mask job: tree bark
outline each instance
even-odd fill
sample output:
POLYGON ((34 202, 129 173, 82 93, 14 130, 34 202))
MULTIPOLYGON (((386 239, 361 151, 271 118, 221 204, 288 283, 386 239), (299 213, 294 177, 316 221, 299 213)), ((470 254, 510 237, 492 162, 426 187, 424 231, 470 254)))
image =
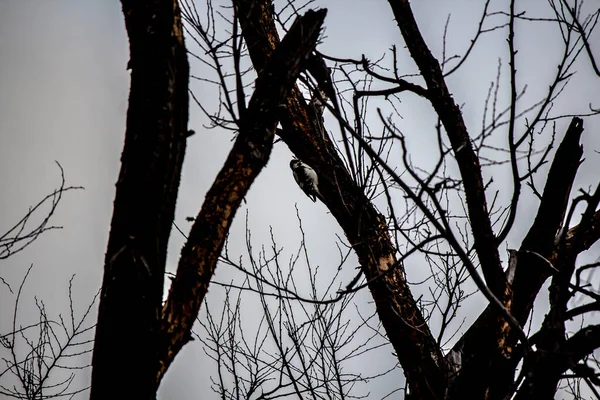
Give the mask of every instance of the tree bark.
POLYGON ((124 148, 121 158, 121 168, 116 187, 113 214, 105 261, 92 364, 91 399, 153 399, 157 388, 155 379, 158 362, 157 339, 168 241, 172 225, 186 143, 188 115, 188 82, 189 68, 177 0, 156 0, 144 2, 121 0, 130 46, 131 83, 124 148))

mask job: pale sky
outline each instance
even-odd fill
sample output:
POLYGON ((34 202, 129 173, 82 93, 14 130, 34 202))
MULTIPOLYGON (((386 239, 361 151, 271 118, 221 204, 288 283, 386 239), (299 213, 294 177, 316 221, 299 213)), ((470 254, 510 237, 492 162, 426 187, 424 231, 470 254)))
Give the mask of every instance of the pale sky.
MULTIPOLYGON (((34 266, 23 294, 21 323, 37 319, 33 298, 43 299, 50 314, 66 313, 68 279, 76 273, 73 298, 83 308, 99 288, 124 134, 129 85, 128 46, 120 5, 117 1, 71 0, 4 0, 0 2, 0 184, 4 191, 0 199, 0 233, 17 221, 29 207, 58 185, 60 176, 55 160, 63 166, 68 185, 84 185, 85 190, 66 194, 52 222, 65 228, 45 234, 27 250, 0 263, 0 275, 16 289, 30 263, 34 266)), ((343 234, 322 204, 310 202, 295 185, 288 164, 291 154, 282 142, 277 144, 266 169, 261 173, 237 215, 229 240, 230 252, 237 257, 244 253, 245 214, 248 209, 254 247, 269 246, 270 226, 289 258, 294 252, 300 239, 294 205, 298 205, 314 263, 325 269, 337 263, 336 234, 343 234)), ((395 43, 400 51, 404 47, 387 1, 347 1, 321 0, 311 5, 328 7, 325 38, 320 50, 333 56, 377 59, 395 43)), ((185 232, 190 228, 183 218, 196 215, 204 196, 231 147, 231 136, 227 132, 203 129, 206 119, 192 102, 189 127, 198 133, 189 139, 175 220, 185 232)), ((462 105, 466 123, 473 131, 480 127, 484 100, 491 81, 495 79, 498 57, 506 57, 507 49, 503 35, 494 35, 476 48, 464 72, 447 80, 456 101, 462 105)), ((555 26, 517 24, 519 85, 529 85, 524 101, 529 104, 547 90, 549 76, 555 73, 556 53, 561 44, 555 26)), ((439 57, 447 12, 453 12, 449 30, 449 53, 462 53, 475 30, 481 7, 477 0, 449 2, 429 0, 412 3, 426 41, 439 57)), ((210 375, 215 373, 212 362, 207 362, 200 345, 196 341, 183 349, 159 388, 159 398, 194 399, 200 395, 209 399, 210 375)), ((411 95, 403 96, 401 128, 408 136, 413 159, 427 166, 430 141, 423 132, 431 134, 434 121, 423 101, 411 95)), ((582 57, 576 69, 580 74, 554 108, 567 113, 587 110, 588 102, 600 107, 600 78, 591 78, 588 60, 582 57)), ((599 120, 585 119, 584 145, 588 162, 582 166, 577 182, 585 187, 597 183, 600 143, 599 120)), ((0 333, 6 333, 11 324, 14 296, 0 284, 0 333)), ((404 379, 399 369, 380 385, 367 386, 373 399, 381 398, 404 379)), ((168 269, 174 272, 183 238, 174 230, 169 249, 168 269)), ((515 248, 532 221, 526 217, 509 238, 506 247, 515 248)), ((385 358, 357 360, 357 366, 377 368, 376 363, 394 363, 388 346, 385 358)), ((194 81, 192 88, 204 103, 215 105, 209 89, 194 81)), ((510 175, 497 174, 494 187, 510 197, 510 175)), ((466 328, 482 307, 475 298, 465 309, 466 328)), ((428 270, 414 264, 406 268, 410 281, 420 280, 428 270)), ((218 267, 216 279, 226 283, 236 275, 225 266, 218 267)), ((218 304, 223 295, 223 289, 212 285, 207 299, 218 304)), ((366 291, 356 296, 362 307, 369 307, 370 295, 366 291)), ((414 72, 414 65, 405 57, 399 61, 406 73, 414 72)), ((89 379, 89 369, 79 373, 77 384, 85 386, 89 379)), ((529 204, 525 199, 518 216, 530 216, 529 204)), ((561 137, 569 120, 558 121, 557 133, 561 137)), ((600 58, 600 37, 596 34, 594 48, 600 58)), ((337 125, 328 120, 328 129, 337 134, 337 125)), ((504 2, 491 2, 496 9, 504 2)), ((199 64, 192 62, 192 74, 199 64)), ((500 94, 507 95, 506 85, 500 94)))

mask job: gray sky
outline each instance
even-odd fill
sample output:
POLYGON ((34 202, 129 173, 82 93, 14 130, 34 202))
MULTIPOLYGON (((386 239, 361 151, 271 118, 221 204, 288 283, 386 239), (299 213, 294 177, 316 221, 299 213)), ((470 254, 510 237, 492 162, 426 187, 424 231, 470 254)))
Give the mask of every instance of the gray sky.
MULTIPOLYGON (((34 295, 45 301, 50 311, 56 313, 66 310, 68 278, 76 273, 74 296, 78 304, 86 304, 101 285, 102 267, 123 140, 129 85, 127 39, 119 2, 95 1, 4 0, 0 2, 0 184, 4 189, 0 201, 0 232, 19 219, 29 207, 58 185, 60 176, 55 160, 63 165, 68 184, 85 186, 85 190, 66 194, 53 221, 65 229, 45 234, 28 250, 0 264, 0 274, 15 288, 30 264, 35 264, 24 293, 23 322, 36 317, 31 303, 34 295)), ((251 189, 246 204, 238 213, 229 241, 232 254, 244 254, 244 211, 248 208, 255 247, 268 243, 270 225, 290 255, 299 241, 294 202, 298 204, 310 247, 315 256, 313 262, 325 268, 338 262, 334 235, 342 233, 321 203, 312 204, 295 185, 287 165, 292 154, 281 142, 275 148, 268 166, 251 189)), ((334 56, 377 59, 394 44, 403 49, 398 29, 386 1, 347 1, 342 8, 337 1, 325 0, 315 3, 329 8, 322 51, 334 56)), ((230 134, 201 128, 206 121, 197 107, 191 106, 190 127, 198 132, 189 140, 175 219, 186 232, 190 228, 183 218, 196 215, 206 193, 231 146, 230 134)), ((463 73, 451 77, 448 82, 458 104, 465 103, 463 113, 470 130, 480 127, 483 104, 490 82, 495 79, 498 57, 507 55, 506 43, 502 35, 495 35, 476 48, 463 73)), ((431 49, 439 56, 445 20, 451 7, 453 13, 449 30, 449 54, 463 52, 475 29, 480 10, 479 1, 444 2, 429 0, 412 3, 417 20, 431 49)), ((557 30, 553 26, 518 24, 520 86, 529 85, 524 101, 529 104, 547 89, 547 78, 555 72, 557 30)), ((192 399, 206 393, 213 364, 206 365, 200 345, 187 345, 171 368, 160 389, 159 398, 192 399)), ((427 166, 430 141, 423 132, 432 133, 433 120, 423 101, 409 95, 403 97, 401 126, 413 150, 413 158, 427 166)), ((589 80, 590 66, 583 57, 576 69, 581 73, 555 109, 566 112, 585 111, 588 103, 595 100, 600 107, 599 80, 589 80)), ((577 181, 588 186, 597 181, 598 156, 591 150, 600 150, 597 120, 586 119, 584 138, 587 162, 583 165, 577 181)), ((0 332, 5 332, 10 325, 13 296, 0 285, 0 332)), ((169 249, 168 269, 174 272, 183 238, 174 231, 169 249)), ((515 248, 532 220, 526 219, 508 240, 507 248, 515 248)), ((510 197, 509 175, 495 175, 495 187, 510 197)), ((210 90, 195 82, 193 87, 204 102, 211 104, 210 90)), ((410 280, 422 278, 427 270, 410 265, 407 272, 410 280)), ((220 266, 215 279, 226 282, 235 274, 220 266)), ((223 291, 213 285, 207 298, 218 302, 223 291)), ((410 60, 402 57, 399 65, 408 73, 415 70, 410 60)), ((473 305, 473 311, 464 313, 468 325, 481 306, 473 305)), ((520 209, 520 217, 532 213, 527 200, 520 209)), ((556 124, 559 137, 569 123, 567 119, 556 124)), ((372 399, 387 393, 372 389, 372 399)), ((369 294, 360 294, 359 299, 367 304, 369 294)), ((596 54, 600 54, 599 39, 595 42, 596 54)), ((86 383, 89 371, 79 375, 86 383)), ((336 131, 336 124, 329 123, 328 129, 336 131)))
MULTIPOLYGON (((18 220, 28 209, 60 183, 60 172, 54 160, 63 166, 68 184, 85 186, 85 190, 66 194, 52 223, 64 226, 63 230, 45 234, 28 250, 5 261, 0 265, 2 276, 16 289, 28 266, 33 262, 34 268, 24 292, 19 322, 24 324, 38 318, 32 306, 34 295, 45 301, 52 315, 68 310, 68 279, 75 273, 74 297, 78 309, 89 303, 100 284, 105 249, 123 138, 129 79, 127 71, 128 47, 119 2, 71 1, 35 1, 1 1, 0 7, 0 181, 4 189, 0 201, 0 225, 3 231, 18 220)), ((11 318, 14 299, 3 286, 0 290, 0 331, 6 332, 11 318)), ((88 380, 87 373, 80 374, 83 381, 88 380)))

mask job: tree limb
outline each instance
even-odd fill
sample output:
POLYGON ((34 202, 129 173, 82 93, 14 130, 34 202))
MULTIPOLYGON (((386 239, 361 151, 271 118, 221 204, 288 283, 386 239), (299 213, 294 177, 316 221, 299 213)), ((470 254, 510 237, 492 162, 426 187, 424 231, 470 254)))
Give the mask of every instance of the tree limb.
POLYGON ((587 369, 584 364, 578 364, 580 361, 600 347, 600 325, 591 325, 581 329, 570 338, 557 347, 551 350, 538 350, 536 356, 539 360, 533 373, 529 374, 520 389, 516 399, 523 400, 530 399, 549 398, 554 396, 558 381, 566 371, 570 369, 577 373, 587 369))
MULTIPOLYGON (((363 191, 350 176, 326 132, 319 129, 319 124, 312 116, 299 90, 296 86, 287 101, 287 106, 281 117, 282 130, 280 136, 294 154, 319 172, 319 188, 324 197, 325 203, 344 231, 357 255, 373 296, 379 317, 407 377, 411 392, 416 398, 429 399, 442 399, 446 385, 443 372, 441 352, 426 323, 411 293, 405 278, 403 266, 397 262, 396 251, 392 243, 384 217, 378 212, 365 196, 363 191)), ((279 40, 273 19, 270 1, 248 1, 238 0, 234 2, 252 63, 257 71, 262 70, 279 40)))
MULTIPOLYGON (((552 261, 556 236, 564 219, 572 185, 580 163, 581 153, 580 139, 582 131, 581 119, 574 119, 557 150, 551 166, 536 217, 517 254, 517 264, 513 284, 513 301, 511 311, 513 315, 521 325, 525 323, 538 293, 544 282, 557 270, 549 267, 548 263, 552 261)), ((489 305, 454 347, 455 351, 462 350, 464 363, 470 362, 474 364, 473 373, 477 373, 479 362, 486 362, 485 342, 481 338, 489 334, 490 325, 495 317, 489 305)), ((494 376, 498 390, 502 391, 508 388, 513 379, 514 370, 517 365, 519 357, 514 357, 511 362, 498 364, 493 373, 487 371, 486 373, 494 376)), ((513 334, 509 339, 510 346, 514 346, 517 337, 513 334)))
POLYGON ((565 351, 570 355, 570 363, 563 366, 563 372, 572 367, 576 362, 580 361, 600 347, 600 325, 591 325, 581 329, 570 338, 566 342, 564 346, 565 351))
POLYGON ((556 239, 564 220, 573 183, 580 164, 583 150, 580 144, 581 135, 583 131, 583 121, 579 118, 573 118, 557 150, 550 168, 536 217, 521 245, 521 251, 518 263, 513 286, 514 297, 513 302, 515 316, 522 324, 526 321, 536 296, 542 285, 551 274, 551 271, 537 260, 528 255, 526 251, 535 252, 547 259, 551 259, 556 239))
POLYGON ((454 101, 447 87, 439 64, 427 46, 418 28, 408 0, 389 0, 390 5, 411 56, 416 63, 426 83, 430 101, 444 126, 451 143, 460 170, 466 197, 468 212, 476 250, 486 282, 494 294, 505 304, 509 304, 511 293, 503 271, 501 265, 495 236, 491 226, 479 160, 473 149, 470 138, 459 108, 454 101))
POLYGON ((588 249, 600 239, 600 210, 597 210, 591 217, 588 224, 583 230, 580 224, 568 230, 565 236, 565 247, 578 254, 588 249))
POLYGON ((244 114, 240 119, 240 132, 226 161, 207 194, 203 205, 197 217, 182 251, 177 273, 162 311, 162 333, 159 347, 161 364, 156 377, 158 383, 180 349, 190 340, 192 327, 197 316, 237 209, 254 181, 269 159, 273 143, 273 139, 278 121, 279 105, 285 101, 302 67, 303 62, 314 49, 326 14, 326 9, 310 11, 298 18, 280 45, 275 49, 269 62, 259 74, 255 91, 244 114))

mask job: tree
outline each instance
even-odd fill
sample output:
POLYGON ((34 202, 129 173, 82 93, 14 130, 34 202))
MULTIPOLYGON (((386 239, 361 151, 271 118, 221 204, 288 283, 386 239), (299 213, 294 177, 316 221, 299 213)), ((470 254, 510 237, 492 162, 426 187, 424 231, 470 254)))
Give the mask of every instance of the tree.
POLYGON ((461 56, 447 56, 445 35, 441 58, 436 58, 423 37, 408 0, 390 0, 390 17, 396 20, 407 54, 392 45, 388 59, 374 62, 364 57, 328 55, 315 48, 326 13, 291 1, 278 10, 267 0, 234 0, 228 9, 182 2, 184 25, 177 0, 156 0, 145 5, 122 0, 130 42, 132 81, 124 149, 107 252, 94 349, 91 398, 154 398, 161 379, 181 349, 194 337, 193 327, 219 261, 236 266, 250 277, 240 289, 231 284, 222 313, 225 329, 209 312, 201 322, 209 335, 199 336, 222 371, 232 374, 235 391, 228 391, 222 379, 215 387, 223 397, 246 398, 296 393, 300 397, 345 397, 354 379, 342 380, 339 338, 342 315, 353 295, 368 287, 385 340, 391 345, 408 383, 405 397, 418 399, 507 398, 553 398, 561 382, 573 383, 575 396, 582 381, 596 394, 597 376, 593 355, 600 342, 599 326, 584 317, 598 309, 598 294, 588 283, 598 263, 582 264, 579 256, 599 240, 600 186, 571 195, 582 159, 583 120, 594 121, 598 110, 556 113, 553 107, 575 74, 575 65, 591 65, 591 73, 600 76, 589 39, 600 15, 600 9, 586 13, 579 2, 549 1, 547 16, 529 16, 512 1, 498 12, 486 1, 474 37, 461 56), (233 218, 254 181, 267 164, 274 140, 281 140, 294 155, 317 170, 325 205, 339 225, 360 265, 360 274, 341 290, 302 296, 290 276, 281 272, 275 240, 272 254, 247 268, 222 254, 233 218), (183 29, 202 51, 193 57, 211 69, 202 79, 217 86, 221 100, 214 113, 200 103, 214 127, 236 131, 235 142, 190 229, 165 303, 163 293, 167 244, 171 229, 188 131, 188 65, 183 29), (482 38, 493 33, 506 33, 508 67, 498 66, 498 73, 488 92, 480 128, 469 125, 447 82, 468 63, 482 38), (518 78, 518 25, 550 23, 561 33, 563 51, 545 97, 524 105, 524 89, 518 78), (242 323, 233 290, 257 292, 262 304, 266 326, 278 349, 271 361, 239 338, 236 328, 242 323), (414 140, 401 126, 405 99, 424 103, 433 114, 435 155, 422 164, 412 157, 414 140), (454 326, 461 306, 472 293, 486 300, 487 307, 466 331, 454 326), (503 267, 502 254, 520 218, 528 217, 531 225, 503 267), (495 190, 493 178, 507 167, 513 192, 506 202, 495 190), (550 308, 540 326, 532 325, 533 301, 547 295, 550 308), (430 273, 424 287, 409 283, 411 265, 426 266, 430 273), (265 392, 269 362, 281 370, 276 392, 265 392), (295 323, 299 306, 313 304, 305 323, 295 323), (286 349, 278 326, 285 326, 295 351, 286 349), (411 57, 414 73, 404 73, 397 60, 411 57), (235 369, 241 357, 247 359, 250 378, 235 369), (275 313, 269 312, 267 296, 280 303, 275 313), (506 82, 509 95, 505 106, 500 91, 506 82), (523 203, 535 204, 533 211, 523 214, 523 203), (320 345, 311 347, 305 339, 318 337, 320 345), (280 42, 278 26, 288 33, 280 42), (245 94, 253 81, 252 96, 245 94))
POLYGON ((162 291, 165 268, 167 243, 172 223, 187 130, 187 89, 188 69, 179 10, 176 1, 159 1, 143 6, 128 2, 122 2, 130 39, 132 79, 126 138, 107 253, 94 350, 91 397, 100 399, 118 397, 153 398, 161 378, 179 350, 191 338, 191 330, 235 212, 249 187, 268 160, 277 122, 278 105, 285 99, 300 70, 302 61, 314 49, 325 11, 307 12, 275 53, 257 81, 256 89, 240 120, 240 133, 231 152, 206 199, 183 250, 178 274, 173 282, 169 296, 161 311, 162 291), (131 358, 131 363, 115 362, 125 354, 131 358))
MULTIPOLYGON (((312 100, 307 104, 300 90, 293 91, 282 114, 278 134, 293 154, 319 171, 320 188, 328 208, 339 224, 358 258, 368 286, 375 301, 379 319, 405 373, 411 398, 501 398, 515 396, 522 398, 551 398, 567 370, 588 383, 596 376, 585 361, 598 345, 594 324, 567 335, 567 320, 596 308, 595 293, 582 286, 581 275, 597 264, 576 266, 577 256, 596 242, 597 195, 585 192, 568 202, 582 154, 580 143, 584 116, 591 118, 598 113, 594 108, 585 114, 557 114, 551 109, 573 75, 575 63, 581 55, 597 70, 588 39, 599 15, 597 10, 584 17, 579 4, 548 3, 549 17, 529 17, 510 3, 507 11, 488 11, 490 1, 485 4, 475 37, 463 56, 435 58, 422 37, 408 1, 389 1, 409 54, 419 70, 420 81, 398 71, 398 50, 391 48, 393 64, 383 66, 368 60, 319 54, 306 62, 310 75, 301 79, 312 100), (510 96, 506 109, 498 106, 501 67, 486 100, 482 127, 478 135, 469 134, 460 109, 444 81, 463 66, 481 36, 504 29, 508 45, 508 83, 510 96), (531 106, 522 106, 523 91, 517 83, 515 28, 516 23, 552 22, 561 32, 564 50, 546 95, 531 106), (429 103, 437 117, 438 159, 426 168, 413 164, 409 148, 410 139, 401 132, 393 116, 400 114, 399 94, 412 93, 429 103), (491 304, 445 356, 440 342, 463 299, 468 278, 491 304), (520 203, 525 202, 524 183, 539 200, 536 215, 518 250, 510 250, 509 267, 504 271, 499 250, 515 225, 520 203), (427 308, 417 302, 405 278, 405 265, 419 253, 430 263, 435 290, 427 308), (484 173, 491 176, 505 164, 511 170, 513 195, 505 206, 488 202, 491 181, 486 182, 484 173), (529 337, 523 330, 544 282, 550 279, 550 310, 539 331, 529 337), (342 148, 336 149, 320 117, 320 108, 325 107, 338 121, 342 148), (442 314, 442 327, 437 337, 429 330, 431 308, 442 314), (556 121, 573 118, 554 154, 550 153, 558 136, 556 121), (372 109, 366 101, 378 98, 378 128, 366 122, 372 109), (378 192, 385 194, 386 217, 375 207, 378 192), (325 58, 342 77, 333 82, 323 64, 325 58), (585 307, 569 309, 569 302, 583 301, 588 295, 592 299, 585 307), (580 220, 574 220, 575 207, 586 202, 586 209, 580 220), (408 205, 400 209, 396 189, 400 189, 408 205), (392 147, 402 153, 400 161, 389 157, 392 147), (542 173, 547 172, 544 189, 539 189, 542 173), (371 133, 379 129, 384 133, 378 136, 371 133), (541 168, 551 161, 549 171, 541 168), (455 206, 463 203, 464 212, 455 206)), ((215 126, 233 127, 237 119, 235 108, 242 90, 239 47, 233 46, 225 53, 221 43, 236 43, 235 30, 231 39, 215 38, 213 15, 203 24, 191 5, 188 14, 202 47, 217 72, 216 84, 221 86, 225 112, 210 115, 215 126), (231 75, 222 66, 229 57, 233 62, 231 75), (227 88, 227 76, 235 76, 234 88, 227 88)), ((284 22, 281 14, 274 14, 269 2, 234 2, 234 7, 253 67, 260 72, 278 42, 276 22, 284 22)))

